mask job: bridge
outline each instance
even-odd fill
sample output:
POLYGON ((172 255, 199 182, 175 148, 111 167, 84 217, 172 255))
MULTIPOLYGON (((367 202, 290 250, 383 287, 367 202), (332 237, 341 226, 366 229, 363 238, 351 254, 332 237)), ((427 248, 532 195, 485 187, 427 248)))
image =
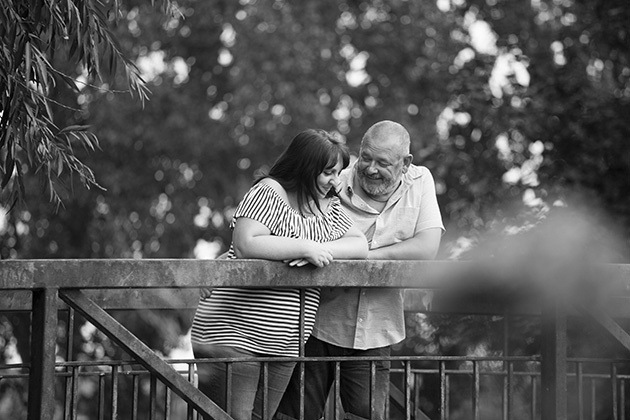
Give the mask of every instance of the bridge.
MULTIPOLYGON (((630 356, 630 337, 621 326, 629 316, 630 265, 614 264, 537 267, 532 271, 516 265, 479 262, 431 261, 337 261, 322 270, 311 267, 290 268, 281 263, 261 260, 10 260, 0 261, 0 314, 24 313, 30 321, 30 358, 22 363, 0 365, 0 402, 11 388, 22 387, 29 420, 82 419, 82 381, 91 375, 92 392, 98 394, 98 418, 127 419, 184 418, 175 412, 183 412, 189 420, 204 415, 223 420, 231 418, 195 387, 195 364, 218 362, 236 363, 240 360, 168 360, 154 351, 113 316, 112 311, 165 310, 193 314, 200 287, 389 287, 406 289, 405 310, 411 313, 490 316, 502 321, 508 337, 511 320, 525 315, 539 324, 540 351, 532 355, 513 355, 506 337, 501 354, 430 355, 420 354, 392 355, 391 396, 388 410, 390 419, 532 419, 553 420, 598 418, 626 419, 630 356), (72 353, 74 324, 78 315, 94 325, 129 356, 124 360, 76 361, 72 353), (576 319, 591 322, 622 350, 622 357, 568 357, 567 322, 576 319), (434 414, 422 410, 421 383, 430 379, 437 384, 434 414), (67 354, 58 354, 58 342, 67 339, 67 354), (490 381, 500 387, 484 386, 490 381), (430 307, 426 296, 432 296, 430 307), (486 411, 493 406, 492 416, 486 411)), ((341 411, 337 398, 332 398, 326 417, 339 418, 341 411)), ((313 358, 298 357, 297 361, 309 361, 313 358)))

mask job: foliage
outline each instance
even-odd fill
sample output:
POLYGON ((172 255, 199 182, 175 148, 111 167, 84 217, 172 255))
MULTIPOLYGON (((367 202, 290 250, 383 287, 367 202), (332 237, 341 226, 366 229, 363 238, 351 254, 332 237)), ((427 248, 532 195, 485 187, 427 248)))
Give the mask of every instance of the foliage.
MULTIPOLYGON (((431 168, 446 226, 441 258, 468 258, 468 248, 482 249, 491 231, 500 236, 528 233, 564 206, 588 214, 602 238, 613 232, 623 237, 610 260, 627 262, 630 233, 630 142, 630 45, 627 28, 630 6, 623 0, 547 0, 332 1, 319 2, 182 0, 174 13, 160 13, 147 1, 81 2, 86 9, 47 13, 71 3, 32 2, 40 6, 22 10, 17 2, 2 0, 2 47, 0 83, 4 83, 1 127, 18 127, 29 142, 9 152, 2 142, 2 159, 7 191, 19 191, 21 178, 26 206, 17 206, 0 221, 0 257, 5 258, 189 258, 216 254, 226 249, 230 239, 228 224, 234 207, 255 177, 262 173, 296 132, 311 126, 338 132, 356 153, 362 133, 376 120, 391 119, 403 123, 412 133, 414 162, 431 168), (63 197, 64 209, 55 213, 55 201, 41 196, 34 175, 37 169, 48 182, 64 180, 72 194, 63 197), (92 42, 81 54, 82 42, 71 52, 71 44, 82 28, 92 42), (76 18, 96 4, 90 26, 80 26, 76 18), (115 87, 129 84, 135 96, 121 94, 115 87), (137 100, 145 95, 140 77, 151 91, 145 104, 137 100), (122 62, 127 70, 110 66, 112 56, 122 62), (58 137, 64 126, 73 142, 58 137), (67 178, 72 168, 80 174, 78 181, 67 178), (44 123, 49 130, 27 131, 44 123), (86 181, 103 189, 81 188, 86 181), (6 104, 20 105, 11 114, 6 104), (106 72, 111 75, 111 84, 102 80, 106 72), (8 171, 9 156, 17 169, 8 171), (63 25, 72 35, 63 39, 63 25), (27 21, 38 12, 43 19, 27 21), (90 131, 72 130, 90 125, 90 131), (28 160, 28 149, 37 153, 28 160), (14 26, 15 41, 9 41, 14 26)), ((481 340, 494 352, 503 341, 493 332, 498 320, 430 320, 435 333, 425 338, 415 329, 408 344, 441 353, 467 351, 481 340)), ((513 343, 522 352, 536 351, 536 342, 513 343)), ((529 323, 523 323, 523 336, 536 334, 529 323)), ((177 333, 187 329, 183 320, 173 328, 177 333)), ((166 341, 155 334, 153 345, 166 341)), ((534 258, 524 268, 536 267, 534 258)))
POLYGON ((0 90, 3 96, 0 111, 0 167, 2 202, 12 206, 26 195, 24 178, 38 173, 54 204, 62 204, 59 189, 63 187, 65 175, 77 175, 84 187, 98 186, 92 170, 76 156, 75 147, 82 146, 94 153, 99 145, 97 136, 84 125, 60 125, 55 117, 55 110, 72 106, 58 100, 56 92, 62 84, 76 91, 77 84, 101 81, 106 73, 115 71, 117 64, 122 63, 126 73, 130 90, 142 100, 146 99, 148 91, 135 65, 121 50, 109 27, 111 22, 121 11, 119 2, 83 1, 51 2, 40 0, 27 2, 2 0, 0 10, 0 35, 2 50, 0 57, 0 90), (71 72, 66 72, 54 60, 62 60, 75 67, 71 72), (84 80, 77 80, 78 71, 84 80))
MULTIPOLYGON (((55 214, 30 177, 25 178, 27 205, 7 215, 0 255, 4 257, 61 257, 68 258, 115 257, 192 257, 198 244, 225 250, 230 237, 227 225, 233 207, 256 176, 268 166, 293 134, 311 125, 340 132, 355 152, 362 133, 374 121, 385 118, 401 121, 412 132, 415 161, 434 171, 446 226, 442 258, 457 254, 460 243, 480 240, 486 231, 501 226, 508 230, 541 220, 556 202, 578 207, 593 204, 604 220, 609 216, 628 234, 627 160, 628 54, 622 22, 628 8, 613 2, 588 1, 588 7, 554 2, 468 2, 464 3, 360 2, 307 4, 242 2, 179 2, 177 12, 164 16, 146 2, 130 1, 119 4, 117 19, 110 17, 113 35, 131 65, 136 65, 153 93, 145 106, 132 97, 118 94, 107 84, 72 85, 74 90, 57 88, 52 92, 55 103, 64 103, 55 114, 59 126, 91 126, 104 148, 90 152, 73 148, 74 157, 91 169, 101 189, 87 191, 70 181, 65 211, 55 214), (481 44, 470 34, 487 31, 481 44)), ((68 75, 81 80, 83 69, 66 67, 68 60, 58 53, 48 61, 68 75)), ((125 83, 125 73, 120 71, 112 79, 114 85, 125 83)))

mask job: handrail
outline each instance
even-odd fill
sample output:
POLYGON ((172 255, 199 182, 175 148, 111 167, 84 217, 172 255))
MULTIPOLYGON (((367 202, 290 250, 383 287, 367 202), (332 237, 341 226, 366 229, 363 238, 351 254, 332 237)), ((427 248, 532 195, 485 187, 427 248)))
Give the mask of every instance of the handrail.
POLYGON ((277 262, 262 260, 207 260, 185 259, 79 259, 75 260, 0 260, 0 289, 25 290, 29 289, 64 288, 96 289, 103 288, 119 289, 130 288, 189 288, 230 286, 237 287, 301 287, 306 284, 311 285, 335 287, 412 287, 431 288, 444 287, 443 282, 457 277, 448 271, 461 269, 464 264, 442 261, 378 261, 336 260, 324 269, 318 269, 310 265, 298 268, 277 262), (350 269, 354 276, 346 275, 350 269))
MULTIPOLYGON (((133 259, 60 259, 56 260, 0 260, 0 290, 27 290, 53 288, 108 289, 151 288, 190 288, 231 286, 236 287, 301 287, 305 285, 327 287, 393 287, 397 288, 456 289, 482 285, 490 285, 508 289, 524 286, 542 291, 552 279, 533 276, 522 266, 504 266, 491 260, 469 261, 336 260, 322 270, 309 265, 300 268, 290 267, 280 262, 261 260, 133 259)), ((630 294, 630 264, 598 264, 576 273, 568 267, 555 267, 553 271, 539 270, 546 276, 559 276, 567 269, 565 277, 571 276, 571 283, 581 287, 590 280, 606 293, 630 294)))

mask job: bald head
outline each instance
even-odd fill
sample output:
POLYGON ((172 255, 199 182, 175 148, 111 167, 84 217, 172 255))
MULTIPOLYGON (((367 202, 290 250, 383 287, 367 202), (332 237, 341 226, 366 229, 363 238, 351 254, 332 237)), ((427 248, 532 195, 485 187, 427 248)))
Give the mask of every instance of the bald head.
POLYGON ((401 124, 389 120, 385 120, 376 123, 369 128, 364 135, 362 141, 362 146, 367 143, 377 147, 387 148, 401 157, 408 155, 410 152, 410 136, 408 132, 401 124))
POLYGON ((410 153, 410 135, 402 125, 391 121, 382 121, 375 124, 368 129, 363 137, 355 170, 358 184, 362 189, 367 197, 377 202, 385 202, 402 182, 403 176, 409 168, 413 157, 410 153))

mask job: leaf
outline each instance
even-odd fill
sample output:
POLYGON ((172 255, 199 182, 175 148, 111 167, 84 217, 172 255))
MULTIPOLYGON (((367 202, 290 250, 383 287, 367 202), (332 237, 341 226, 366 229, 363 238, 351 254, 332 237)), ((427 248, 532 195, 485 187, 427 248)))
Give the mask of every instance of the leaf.
POLYGON ((74 57, 76 53, 79 43, 77 39, 75 38, 74 37, 72 41, 70 46, 69 55, 70 57, 74 57))
POLYGON ((61 174, 62 174, 64 166, 64 162, 62 157, 61 155, 57 157, 57 172, 56 174, 58 178, 61 174))
POLYGON ((31 46, 30 42, 26 42, 25 53, 25 79, 27 83, 31 80, 31 46))
POLYGON ((18 43, 17 50, 14 56, 16 58, 13 64, 13 71, 17 71, 20 66, 22 62, 21 60, 24 55, 24 51, 26 43, 26 37, 22 35, 19 39, 18 43))
POLYGON ((2 188, 6 187, 6 186, 10 180, 13 174, 15 163, 11 149, 12 148, 8 148, 6 157, 5 166, 4 170, 5 170, 1 186, 2 188))
POLYGON ((59 131, 59 134, 61 134, 76 131, 85 131, 89 129, 91 127, 88 125, 72 125, 66 127, 59 131))

